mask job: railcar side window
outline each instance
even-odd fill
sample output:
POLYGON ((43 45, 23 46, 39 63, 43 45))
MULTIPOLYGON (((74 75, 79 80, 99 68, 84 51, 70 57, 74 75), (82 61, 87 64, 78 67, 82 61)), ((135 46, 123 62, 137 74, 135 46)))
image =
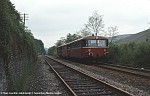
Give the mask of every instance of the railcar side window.
POLYGON ((71 49, 76 48, 80 48, 81 46, 81 42, 75 42, 71 44, 70 43, 70 47, 71 49))
POLYGON ((87 45, 87 41, 86 40, 82 40, 81 42, 81 46, 84 47, 88 46, 87 45))

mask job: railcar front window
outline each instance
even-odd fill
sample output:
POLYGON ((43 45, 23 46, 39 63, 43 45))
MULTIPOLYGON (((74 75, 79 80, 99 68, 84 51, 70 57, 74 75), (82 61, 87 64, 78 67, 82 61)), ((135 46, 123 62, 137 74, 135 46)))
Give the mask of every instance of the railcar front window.
POLYGON ((88 47, 96 47, 97 46, 96 41, 97 40, 88 40, 88 47))
POLYGON ((101 47, 106 47, 106 40, 97 40, 98 46, 101 47))
POLYGON ((106 44, 106 40, 88 40, 86 46, 91 47, 106 47, 107 45, 106 44))

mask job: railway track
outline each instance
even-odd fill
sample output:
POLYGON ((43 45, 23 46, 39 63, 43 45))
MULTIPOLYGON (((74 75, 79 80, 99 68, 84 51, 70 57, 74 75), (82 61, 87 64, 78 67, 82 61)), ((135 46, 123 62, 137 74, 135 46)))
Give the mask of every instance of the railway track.
POLYGON ((63 64, 65 63, 61 61, 62 62, 57 61, 53 59, 53 60, 47 57, 45 57, 45 60, 48 64, 53 70, 60 79, 64 83, 71 95, 76 96, 132 96, 132 94, 130 94, 122 90, 111 85, 105 83, 91 76, 88 75, 90 74, 86 74, 74 68, 74 69, 71 68, 63 64))
MULTIPOLYGON (((111 70, 118 71, 125 73, 131 74, 136 76, 139 76, 144 78, 150 79, 150 70, 147 70, 147 69, 139 69, 139 68, 127 67, 127 66, 114 65, 114 64, 102 63, 98 65, 98 67, 106 68, 111 70)), ((97 65, 96 66, 97 66, 97 65)))

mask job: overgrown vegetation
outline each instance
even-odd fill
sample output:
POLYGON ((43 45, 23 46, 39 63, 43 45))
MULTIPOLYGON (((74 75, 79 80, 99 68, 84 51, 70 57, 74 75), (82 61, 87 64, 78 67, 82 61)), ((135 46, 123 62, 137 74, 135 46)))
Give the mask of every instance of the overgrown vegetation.
POLYGON ((56 56, 57 54, 57 47, 56 46, 52 46, 52 47, 48 49, 48 54, 51 55, 52 55, 56 56))
MULTIPOLYGON (((44 53, 44 46, 42 41, 34 38, 31 32, 30 32, 26 29, 25 28, 24 24, 21 19, 21 17, 18 11, 16 9, 15 11, 15 6, 9 1, 11 0, 0 0, 0 58, 2 58, 3 62, 3 66, 0 66, 0 67, 4 67, 6 78, 8 86, 7 90, 10 91, 15 91, 14 85, 15 86, 11 77, 12 77, 12 73, 10 71, 10 64, 15 58, 19 58, 22 59, 22 57, 28 58, 29 63, 36 61, 38 53, 40 54, 44 53)), ((25 68, 24 70, 26 70, 25 68)))
POLYGON ((123 44, 117 45, 110 45, 110 61, 123 65, 131 66, 136 67, 140 67, 149 68, 150 70, 150 62, 149 64, 150 60, 150 41, 146 41, 148 42, 134 43, 135 42, 123 44))
POLYGON ((29 78, 33 72, 33 71, 35 68, 35 64, 30 64, 32 65, 27 66, 27 68, 25 68, 22 72, 22 73, 19 77, 18 75, 14 83, 16 83, 14 85, 16 86, 14 87, 15 89, 15 91, 20 92, 22 92, 26 90, 24 89, 28 86, 27 85, 29 78))

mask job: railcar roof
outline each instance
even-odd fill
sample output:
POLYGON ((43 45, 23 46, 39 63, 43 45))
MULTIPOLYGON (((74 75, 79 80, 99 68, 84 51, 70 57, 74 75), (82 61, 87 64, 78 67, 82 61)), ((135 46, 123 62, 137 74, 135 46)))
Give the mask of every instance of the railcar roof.
POLYGON ((72 43, 75 42, 82 40, 89 40, 102 39, 103 40, 104 38, 104 40, 108 38, 101 36, 90 36, 86 37, 80 38, 71 42, 58 46, 59 47, 61 47, 72 43))
POLYGON ((87 36, 89 37, 80 38, 84 40, 88 40, 99 39, 108 39, 106 37, 100 36, 87 36))

